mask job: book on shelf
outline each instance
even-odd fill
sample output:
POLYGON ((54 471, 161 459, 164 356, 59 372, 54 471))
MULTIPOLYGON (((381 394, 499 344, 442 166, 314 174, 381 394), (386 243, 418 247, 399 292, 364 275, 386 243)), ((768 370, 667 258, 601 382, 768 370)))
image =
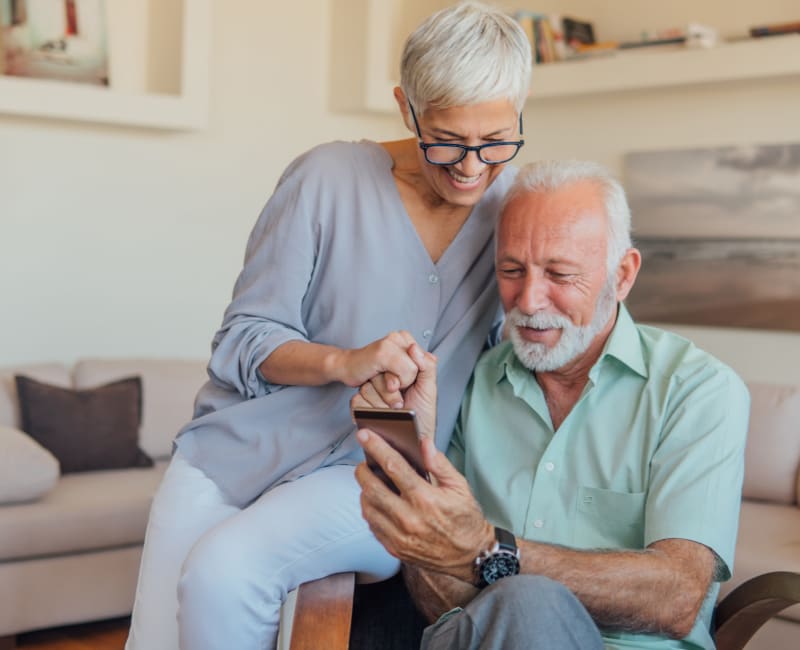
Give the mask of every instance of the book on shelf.
POLYGON ((749 29, 750 36, 755 38, 769 36, 793 33, 800 33, 800 21, 791 22, 771 24, 756 26, 749 29))
POLYGON ((591 45, 596 42, 594 32, 593 24, 587 21, 565 16, 562 20, 562 24, 565 43, 569 46, 576 49, 583 45, 591 45))
MULTIPOLYGON (((568 44, 565 29, 565 21, 578 22, 573 19, 562 18, 561 14, 545 14, 532 11, 520 10, 514 13, 514 17, 522 27, 528 37, 535 63, 548 63, 563 60, 570 57, 572 52, 568 44)), ((584 27, 581 37, 586 38, 586 31, 584 27)), ((588 23, 581 23, 589 26, 590 32, 592 26, 588 23)))

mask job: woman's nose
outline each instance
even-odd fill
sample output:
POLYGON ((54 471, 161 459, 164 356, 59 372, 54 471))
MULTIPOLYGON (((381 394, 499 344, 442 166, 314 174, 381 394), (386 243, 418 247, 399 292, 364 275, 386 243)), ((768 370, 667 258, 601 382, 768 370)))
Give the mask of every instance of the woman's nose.
POLYGON ((479 175, 487 165, 480 159, 477 151, 472 150, 467 152, 465 157, 457 164, 462 174, 470 177, 479 175))

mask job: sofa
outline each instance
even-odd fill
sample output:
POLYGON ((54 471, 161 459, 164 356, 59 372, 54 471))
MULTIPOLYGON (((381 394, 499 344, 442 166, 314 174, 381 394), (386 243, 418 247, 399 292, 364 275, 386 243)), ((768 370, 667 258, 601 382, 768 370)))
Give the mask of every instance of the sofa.
MULTIPOLYGON (((772 571, 788 571, 800 573, 800 385, 785 385, 748 381, 751 398, 751 413, 746 450, 744 486, 733 578, 721 586, 720 598, 750 578, 772 571)), ((800 604, 785 610, 765 624, 748 645, 748 650, 785 650, 800 648, 800 604)))
POLYGON ((206 378, 205 361, 121 359, 115 360, 86 360, 67 366, 60 364, 39 364, 0 368, 0 469, 0 536, 0 647, 13 647, 13 636, 31 630, 127 615, 131 613, 150 502, 167 465, 175 432, 191 417, 194 396, 206 378), (49 385, 85 390, 125 377, 141 377, 141 420, 138 445, 153 461, 152 466, 62 473, 33 443, 27 446, 18 433, 22 423, 14 375, 24 375, 49 385))

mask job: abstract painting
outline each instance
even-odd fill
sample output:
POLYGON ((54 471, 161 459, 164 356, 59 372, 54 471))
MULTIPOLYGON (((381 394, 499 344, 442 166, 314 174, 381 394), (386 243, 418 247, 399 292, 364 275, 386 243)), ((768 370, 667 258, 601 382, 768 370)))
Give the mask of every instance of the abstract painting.
POLYGON ((800 143, 632 153, 624 158, 624 180, 632 211, 635 244, 643 253, 643 266, 627 304, 639 321, 800 331, 800 143))

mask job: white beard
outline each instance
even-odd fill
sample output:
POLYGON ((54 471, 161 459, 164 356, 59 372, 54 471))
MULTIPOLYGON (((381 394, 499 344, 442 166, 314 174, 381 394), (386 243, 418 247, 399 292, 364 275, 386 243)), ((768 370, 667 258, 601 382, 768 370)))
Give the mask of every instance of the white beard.
POLYGON ((617 306, 615 296, 614 278, 611 278, 599 295, 592 320, 587 326, 576 326, 565 316, 540 312, 530 315, 524 315, 516 306, 507 314, 510 338, 516 355, 525 367, 533 371, 549 372, 561 368, 586 351, 593 340, 607 324, 617 306), (542 329, 556 328, 561 329, 561 335, 557 342, 549 349, 544 343, 532 342, 523 339, 519 331, 519 327, 542 329))

